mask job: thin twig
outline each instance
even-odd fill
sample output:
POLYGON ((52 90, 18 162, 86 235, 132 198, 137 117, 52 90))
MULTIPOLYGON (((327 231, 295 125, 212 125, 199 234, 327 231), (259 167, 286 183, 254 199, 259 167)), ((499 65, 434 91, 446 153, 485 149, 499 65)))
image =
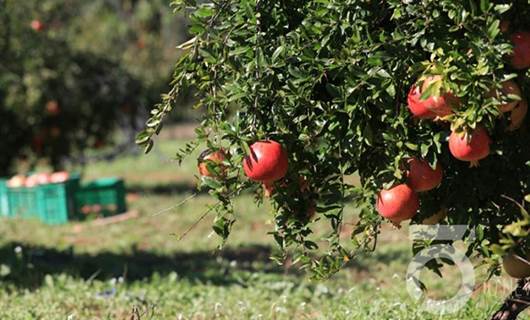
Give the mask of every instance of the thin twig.
POLYGON ((153 217, 160 215, 171 210, 175 209, 184 204, 188 201, 194 198, 198 195, 198 193, 194 193, 175 205, 168 208, 163 209, 151 215, 153 217))
POLYGON ((206 217, 215 206, 212 206, 207 210, 190 226, 186 230, 180 237, 179 235, 178 241, 180 241, 192 230, 206 217))

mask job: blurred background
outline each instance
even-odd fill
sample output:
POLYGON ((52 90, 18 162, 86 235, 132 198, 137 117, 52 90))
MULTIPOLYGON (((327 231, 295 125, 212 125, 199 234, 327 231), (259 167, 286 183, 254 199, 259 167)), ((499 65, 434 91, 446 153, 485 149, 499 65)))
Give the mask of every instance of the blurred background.
MULTIPOLYGON (((251 194, 237 198, 234 232, 224 248, 218 251, 219 240, 211 231, 212 216, 207 213, 213 199, 197 190, 197 152, 179 167, 173 159, 176 151, 193 138, 199 111, 189 108, 193 103, 192 92, 183 95, 150 154, 145 156, 134 144, 134 136, 144 124, 149 110, 169 87, 173 66, 180 55, 175 46, 187 40, 186 17, 173 13, 168 0, 0 0, 0 319, 368 319, 477 319, 493 313, 497 303, 514 285, 504 279, 481 289, 481 294, 457 315, 442 317, 424 314, 404 289, 405 272, 412 255, 406 228, 396 231, 390 226, 381 238, 375 254, 361 257, 329 281, 313 282, 288 260, 281 266, 268 260, 275 247, 269 233, 273 228, 270 209, 267 203, 257 207, 251 194)), ((451 297, 459 288, 459 272, 448 268, 445 281, 427 273, 423 281, 430 286, 432 297, 451 297)), ((356 208, 347 207, 345 228, 356 222, 356 208)), ((349 230, 343 230, 346 242, 349 230)))

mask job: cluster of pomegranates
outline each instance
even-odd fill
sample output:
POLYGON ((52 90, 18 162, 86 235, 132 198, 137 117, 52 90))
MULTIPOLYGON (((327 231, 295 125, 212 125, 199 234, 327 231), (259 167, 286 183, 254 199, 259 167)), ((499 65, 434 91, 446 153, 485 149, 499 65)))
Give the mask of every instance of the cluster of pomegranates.
MULTIPOLYGON (((274 192, 274 183, 281 180, 286 176, 288 169, 288 156, 284 147, 276 141, 272 140, 266 140, 262 141, 258 141, 249 146, 250 154, 243 159, 243 169, 245 174, 250 180, 261 183, 266 197, 270 197, 274 192)), ((206 177, 220 178, 224 176, 226 172, 226 168, 222 163, 227 157, 226 151, 222 150, 212 152, 206 149, 199 157, 198 162, 198 169, 201 176, 206 177), (215 173, 208 169, 208 161, 217 168, 215 173)), ((313 217, 316 211, 316 205, 314 200, 308 200, 305 212, 305 217, 309 218, 313 217)), ((306 179, 300 176, 298 180, 298 185, 302 193, 309 191, 309 185, 306 179)), ((287 187, 287 183, 282 181, 281 186, 287 187)))
POLYGON ((413 218, 419 209, 419 198, 417 193, 429 191, 441 184, 443 176, 443 169, 439 163, 433 169, 428 162, 422 159, 414 158, 407 159, 408 168, 406 172, 407 182, 386 190, 381 190, 378 195, 376 204, 376 208, 380 215, 388 219, 397 226, 403 221, 413 218))
POLYGON ((30 188, 40 185, 43 185, 53 183, 61 183, 66 182, 69 178, 69 173, 65 171, 49 173, 38 173, 32 174, 28 176, 24 175, 16 175, 11 178, 7 181, 7 186, 11 188, 19 188, 23 187, 30 188))
MULTIPOLYGON (((288 167, 288 158, 287 153, 281 144, 273 140, 254 142, 250 147, 250 154, 243 159, 243 167, 245 175, 251 180, 260 182, 267 186, 271 186, 273 182, 280 180, 286 175, 288 167)), ((214 152, 206 150, 199 156, 198 163, 199 172, 202 176, 211 177, 224 176, 226 169, 222 163, 227 157, 225 150, 221 149, 214 152), (213 163, 218 169, 218 173, 212 172, 208 169, 208 162, 213 163)))
MULTIPOLYGON (((429 164, 421 159, 412 158, 408 160, 407 182, 379 192, 376 207, 380 215, 396 224, 414 217, 419 207, 417 192, 425 192, 437 187, 442 181, 442 169, 438 163, 437 168, 431 168, 429 164)), ((426 77, 411 87, 408 96, 408 109, 416 119, 443 121, 448 120, 456 108, 460 107, 461 101, 449 91, 441 89, 439 93, 425 97, 424 93, 432 87, 442 88, 441 84, 436 82, 444 81, 440 75, 426 77)), ((487 131, 483 126, 478 125, 474 129, 464 132, 452 131, 448 140, 449 150, 453 157, 459 160, 469 162, 473 166, 490 154, 490 148, 491 140, 487 131)), ((515 81, 510 80, 503 83, 501 90, 492 90, 487 96, 504 99, 498 109, 503 113, 510 113, 510 123, 506 130, 511 131, 517 130, 521 126, 528 111, 528 104, 525 99, 506 102, 506 98, 513 95, 522 97, 522 91, 515 81)), ((530 68, 530 32, 517 32, 511 36, 514 46, 513 55, 509 58, 513 69, 523 69, 530 68)))

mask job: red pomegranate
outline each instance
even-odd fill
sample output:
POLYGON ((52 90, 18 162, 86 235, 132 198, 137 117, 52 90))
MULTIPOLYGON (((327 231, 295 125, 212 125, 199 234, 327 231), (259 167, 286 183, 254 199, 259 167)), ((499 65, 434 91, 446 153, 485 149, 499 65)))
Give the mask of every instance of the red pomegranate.
POLYGON ((253 143, 250 147, 251 154, 245 157, 243 161, 244 172, 249 179, 262 182, 271 182, 276 181, 282 178, 286 175, 288 167, 288 156, 282 145, 275 141, 271 140, 261 141, 253 143))
POLYGON ((511 57, 511 65, 516 69, 526 69, 530 67, 530 32, 515 32, 511 37, 514 46, 513 53, 511 57))
POLYGON ((408 159, 408 166, 407 183, 414 191, 419 192, 428 191, 433 189, 437 187, 441 183, 443 176, 443 171, 441 165, 437 162, 436 168, 432 169, 428 162, 424 160, 415 158, 408 159))
POLYGON ((44 30, 44 24, 39 20, 35 20, 37 19, 33 20, 32 20, 30 25, 33 30, 39 32, 43 30, 44 30))
POLYGON ((408 107, 413 116, 420 119, 434 119, 436 116, 436 114, 427 108, 425 103, 421 99, 421 89, 415 85, 413 85, 408 95, 407 101, 408 103, 408 107))
POLYGON ((59 114, 61 110, 60 109, 58 102, 55 100, 51 100, 46 103, 45 108, 48 114, 55 116, 59 114))
MULTIPOLYGON (((450 92, 446 92, 440 95, 433 95, 428 98, 424 100, 420 100, 425 104, 425 107, 440 117, 444 117, 453 114, 453 107, 459 104, 459 100, 450 92)), ((442 77, 438 75, 427 77, 423 82, 421 91, 424 92, 434 83, 437 82, 442 81, 442 77)))
POLYGON ((419 200, 417 195, 412 188, 405 184, 400 184, 388 190, 384 190, 380 191, 377 200, 376 208, 380 215, 398 224, 402 221, 410 219, 415 216, 416 213, 419 208, 419 200))
POLYGON ((449 138, 449 148, 452 155, 456 158, 463 161, 476 162, 487 157, 490 152, 490 146, 491 140, 485 128, 483 127, 478 127, 469 133, 462 133, 452 132, 449 138))
POLYGON ((60 171, 62 172, 55 172, 50 175, 50 182, 53 183, 61 183, 65 182, 70 179, 69 173, 65 171, 60 171))
MULTIPOLYGON (((503 100, 507 100, 509 95, 515 95, 521 97, 522 93, 520 88, 518 84, 511 80, 509 80, 502 83, 502 87, 501 90, 493 89, 486 95, 489 97, 495 97, 499 99, 499 90, 502 97, 503 100)), ((503 104, 499 106, 499 110, 504 113, 512 111, 519 103, 519 100, 513 100, 515 101, 510 101, 503 104)))
POLYGON ((219 166, 221 172, 221 176, 225 174, 226 169, 221 163, 227 158, 224 152, 221 148, 221 150, 213 152, 211 150, 207 150, 203 151, 199 157, 198 162, 198 166, 199 172, 201 176, 213 177, 215 174, 209 171, 207 165, 207 161, 210 161, 219 166))

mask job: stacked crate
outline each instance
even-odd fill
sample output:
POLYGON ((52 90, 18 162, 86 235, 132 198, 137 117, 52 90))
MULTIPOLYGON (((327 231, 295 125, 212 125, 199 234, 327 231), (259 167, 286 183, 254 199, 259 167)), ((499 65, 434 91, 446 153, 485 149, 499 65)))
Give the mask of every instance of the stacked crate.
POLYGON ((72 176, 65 182, 44 184, 31 187, 21 187, 13 188, 7 187, 6 180, 0 178, 0 216, 18 217, 26 219, 36 219, 51 225, 64 224, 71 220, 82 220, 85 216, 80 209, 86 206, 97 206, 101 208, 101 213, 106 216, 122 213, 126 211, 125 190, 123 180, 114 178, 99 179, 81 186, 79 176, 72 176))
POLYGON ((32 219, 37 219, 49 224, 62 224, 74 218, 76 214, 75 193, 79 187, 79 177, 73 177, 64 182, 58 183, 52 183, 30 187, 7 188, 7 192, 9 216, 32 219))

